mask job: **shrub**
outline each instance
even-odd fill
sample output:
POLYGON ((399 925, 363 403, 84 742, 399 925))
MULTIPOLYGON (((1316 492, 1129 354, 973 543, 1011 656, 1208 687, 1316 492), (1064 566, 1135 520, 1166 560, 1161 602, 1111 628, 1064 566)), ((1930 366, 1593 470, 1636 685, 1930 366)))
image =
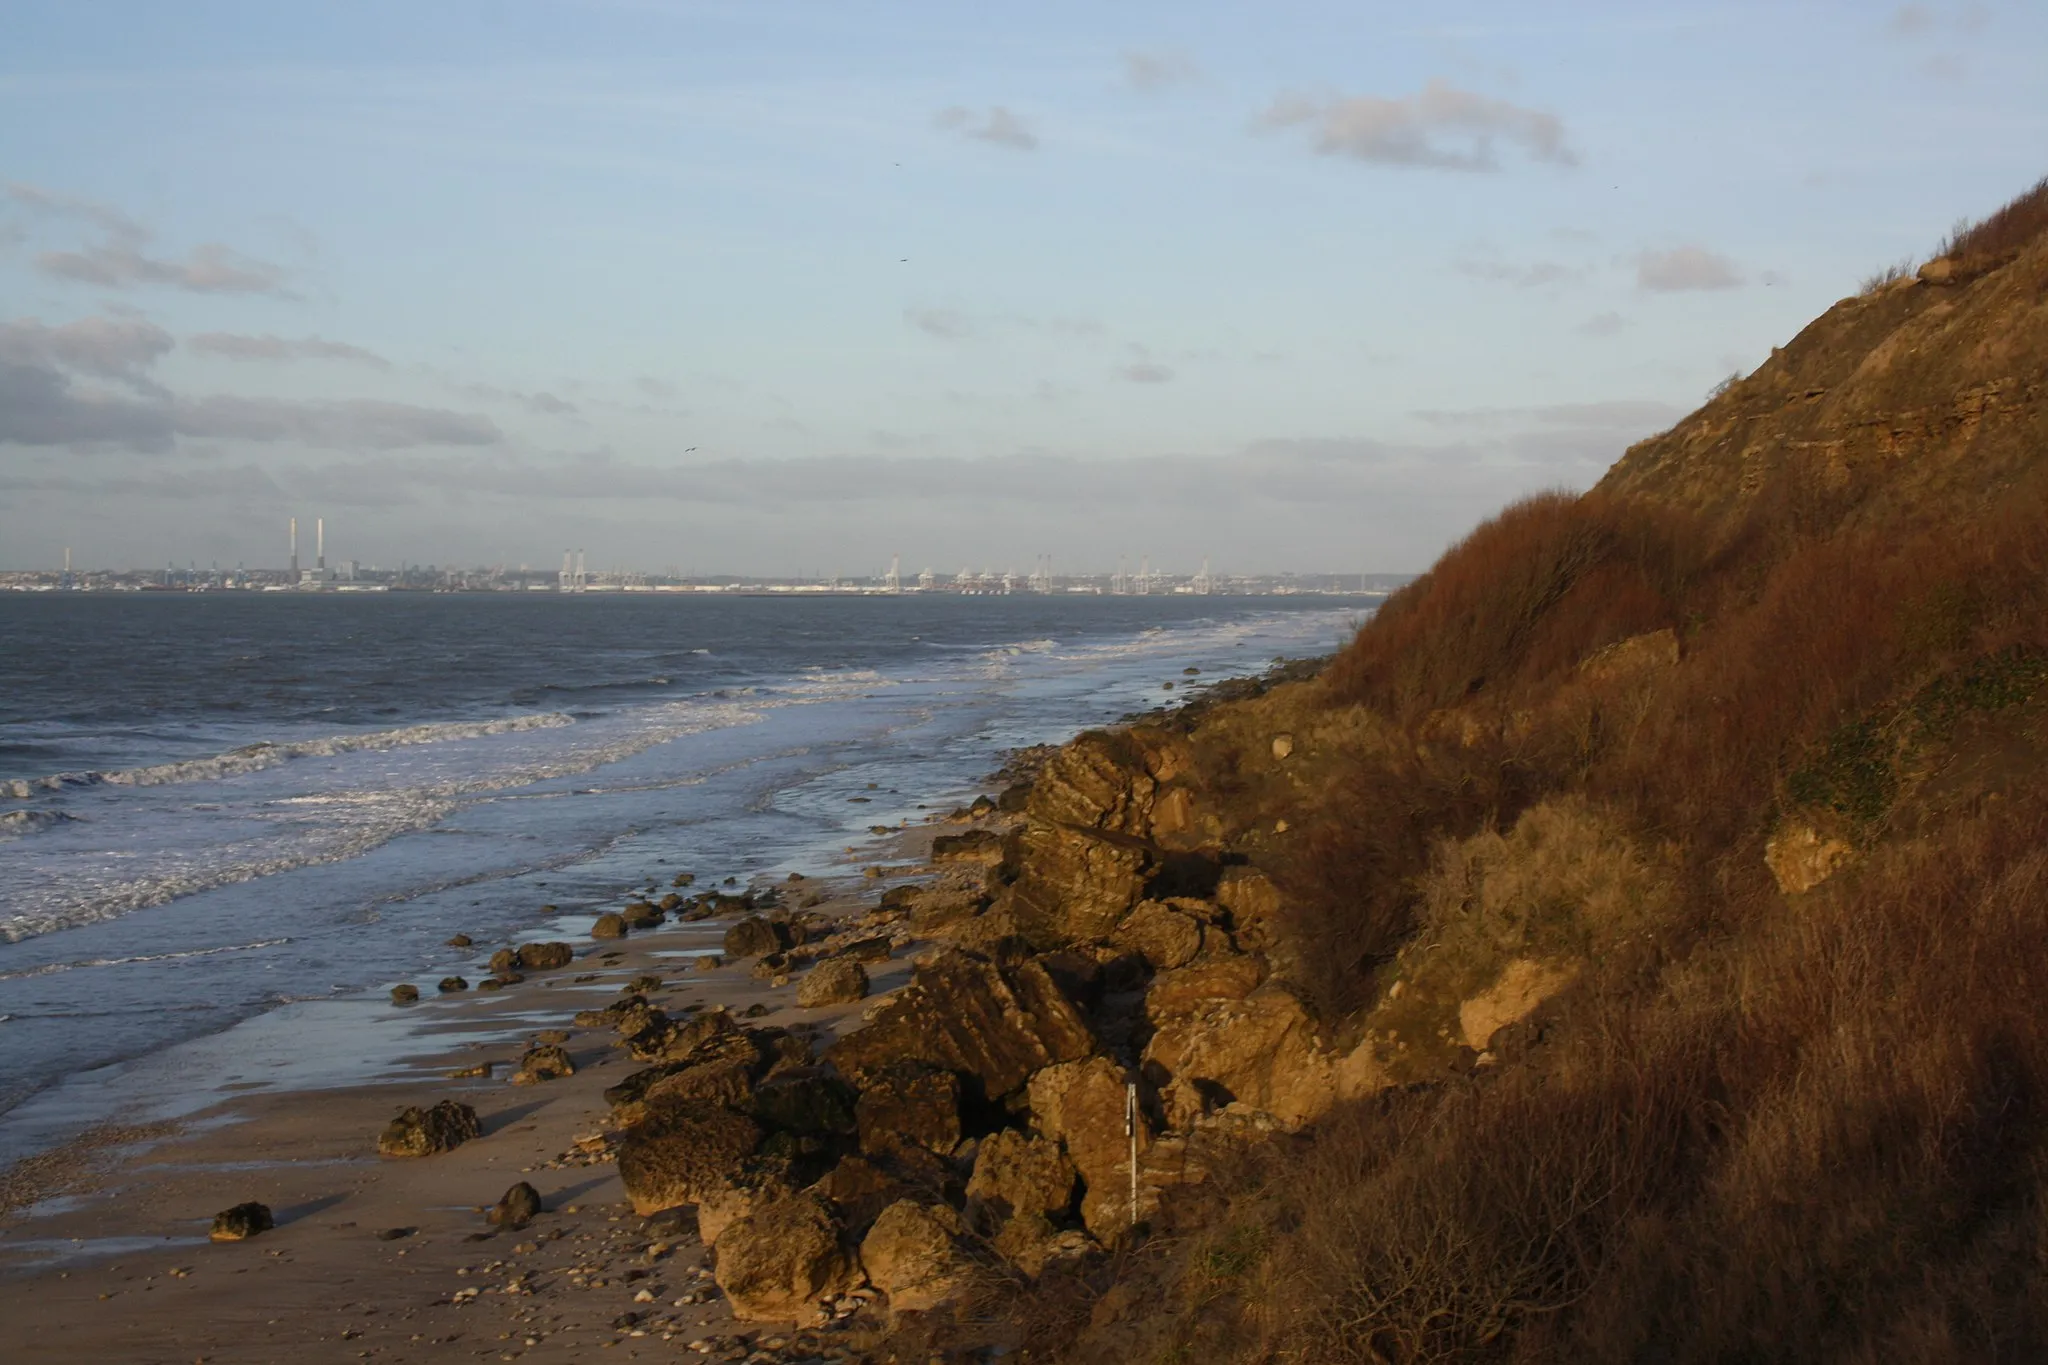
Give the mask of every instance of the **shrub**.
POLYGON ((1937 257, 1950 257, 1964 270, 1988 268, 2010 260, 2048 232, 2048 176, 1981 221, 1960 221, 1937 249, 1937 257))

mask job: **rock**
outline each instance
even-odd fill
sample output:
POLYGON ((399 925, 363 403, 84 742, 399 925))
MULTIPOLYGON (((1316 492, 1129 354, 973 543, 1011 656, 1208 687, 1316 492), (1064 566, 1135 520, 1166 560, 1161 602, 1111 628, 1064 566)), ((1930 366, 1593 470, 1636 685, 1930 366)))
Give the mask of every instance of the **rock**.
POLYGON ((855 1112, 862 1151, 876 1155, 889 1155, 909 1145, 940 1154, 950 1154, 961 1140, 960 1081, 955 1073, 925 1062, 911 1060, 894 1063, 871 1075, 859 1096, 855 1112))
POLYGON ((886 935, 873 935, 846 943, 836 955, 864 963, 887 961, 892 957, 893 947, 891 939, 886 935))
POLYGON ((1270 947, 1273 936, 1272 927, 1277 920, 1281 906, 1281 899, 1277 887, 1261 872, 1251 866, 1237 865, 1223 869, 1214 893, 1215 901, 1229 917, 1229 923, 1240 946, 1250 948, 1270 947))
POLYGON ((811 1191, 830 1202, 843 1225, 856 1234, 867 1230, 886 1207, 912 1193, 911 1188, 897 1176, 859 1155, 846 1156, 810 1187, 811 1191))
POLYGON ((512 1084, 532 1084, 566 1077, 574 1074, 575 1068, 566 1050, 557 1045, 543 1045, 529 1049, 523 1056, 519 1067, 510 1079, 512 1084))
POLYGON ((530 1183, 520 1182, 507 1190, 488 1215, 488 1221, 494 1225, 516 1228, 524 1226, 543 1211, 542 1201, 538 1192, 530 1183))
POLYGON ((676 892, 672 891, 663 896, 657 904, 659 909, 667 913, 671 913, 681 908, 684 903, 684 898, 676 892))
POLYGON ((991 1247, 1029 1278, 1036 1279, 1049 1267, 1057 1263, 1079 1260, 1097 1248, 1086 1232, 1076 1229, 1058 1230, 1041 1218, 1018 1218, 1005 1225, 991 1241, 991 1247))
POLYGON ((984 1097, 994 1099, 1014 1092, 1041 1067, 1086 1056, 1094 1050, 1094 1038, 1083 1018, 1042 967, 1029 959, 1006 968, 955 949, 917 966, 911 984, 882 1003, 868 1025, 839 1039, 824 1056, 859 1087, 895 1061, 921 1060, 973 1079, 984 1097))
POLYGON ((786 976, 792 968, 793 964, 789 955, 785 952, 777 951, 760 956, 750 970, 750 975, 756 979, 769 980, 786 976))
POLYGON ((797 992, 797 1001, 800 1007, 813 1008, 856 1002, 866 997, 869 987, 868 976, 860 962, 852 957, 834 957, 822 961, 803 977, 797 992))
POLYGON ((998 812, 1009 814, 1021 813, 1026 809, 1031 791, 1032 784, 1027 780, 1012 784, 999 794, 996 803, 998 812))
POLYGON ((1332 1061, 1319 1045, 1311 1019, 1298 998, 1270 984, 1242 999, 1206 1001, 1187 1014, 1160 1020, 1144 1054, 1147 1073, 1163 1077, 1160 1092, 1171 1128, 1184 1130, 1207 1111, 1238 1100, 1294 1126, 1323 1112, 1333 1099, 1332 1061))
POLYGON ((931 849, 931 860, 937 864, 968 863, 993 866, 1003 862, 1003 836, 993 830, 977 829, 951 835, 939 835, 934 838, 931 849))
POLYGON ((733 957, 760 957, 784 951, 790 945, 774 923, 758 916, 749 916, 732 925, 725 934, 723 944, 725 955, 733 957))
POLYGON ((245 1240, 273 1229, 274 1223, 271 1209, 259 1202, 250 1201, 233 1206, 216 1214, 209 1233, 210 1241, 225 1242, 245 1240))
POLYGON ((417 987, 411 984, 401 984, 392 988, 390 995, 393 1005, 407 1005, 415 1003, 420 999, 420 993, 417 987))
POLYGON ((514 949, 505 948, 496 951, 488 961, 488 970, 494 974, 506 974, 514 971, 517 964, 517 957, 514 949))
POLYGON ((1116 929, 1112 937, 1114 944, 1139 953, 1154 969, 1169 969, 1182 966, 1194 959, 1201 949, 1203 941, 1203 926, 1198 920, 1163 902, 1149 900, 1140 903, 1116 929))
POLYGON ((1810 890, 1830 877, 1852 857, 1852 850, 1846 842, 1823 835, 1808 824, 1790 824, 1778 830, 1766 843, 1765 860, 1782 893, 1792 896, 1810 890))
POLYGON ((966 1283, 969 1266, 955 1241, 962 1231, 958 1216, 948 1207, 903 1199, 889 1205, 875 1220, 860 1244, 861 1263, 871 1283, 889 1296, 891 1309, 897 1312, 921 1312, 944 1306, 957 1298, 966 1283))
POLYGON ((1940 257, 1925 263, 1917 270, 1917 278, 1926 284, 1943 285, 1950 283, 1957 277, 1957 264, 1952 257, 1940 257))
MULTIPOLYGON (((669 1106, 707 1103, 743 1111, 752 1104, 755 1060, 750 1056, 712 1060, 667 1071, 645 1087, 640 1095, 614 1101, 616 1117, 623 1123, 640 1122, 652 1112, 669 1106), (639 1101, 637 1109, 626 1109, 635 1100, 639 1101)), ((612 1093, 609 1089, 605 1095, 610 1101, 612 1093)))
POLYGON ((458 975, 444 978, 438 983, 437 988, 440 993, 454 993, 469 990, 469 984, 466 979, 458 975))
POLYGON ((706 1191, 738 1174, 743 1161, 757 1149, 763 1133, 752 1119, 715 1105, 693 1102, 663 1109, 659 1122, 649 1122, 627 1131, 618 1148, 618 1175, 636 1213, 643 1217, 664 1209, 696 1204, 706 1191))
POLYGON ((790 1320, 801 1316, 822 1297, 842 1292, 857 1283, 857 1271, 839 1242, 837 1229, 825 1202, 811 1193, 800 1193, 765 1204, 723 1229, 718 1241, 716 1281, 735 1317, 744 1320, 790 1320))
POLYGON ((590 931, 593 938, 600 939, 617 939, 626 937, 629 931, 628 926, 623 916, 615 912, 608 912, 598 916, 590 931))
MULTIPOLYGON (((1122 1069, 1108 1058, 1096 1057, 1049 1067, 1032 1078, 1028 1089, 1033 1126, 1047 1138, 1059 1142, 1085 1185, 1080 1214, 1089 1231, 1104 1242, 1124 1232, 1130 1224, 1130 1140, 1126 1133, 1126 1077, 1122 1069)), ((1138 1149, 1141 1155, 1151 1146, 1150 1124, 1141 1110, 1138 1116, 1138 1149)))
POLYGON ((818 1068, 803 1067, 769 1075, 753 1091, 752 1113, 756 1120, 768 1129, 808 1136, 853 1135, 857 1130, 855 1092, 840 1077, 818 1068))
POLYGON ((697 1230, 699 1240, 708 1248, 715 1248, 726 1230, 759 1209, 796 1194, 781 1163, 757 1159, 749 1162, 733 1177, 716 1182, 703 1192, 697 1206, 697 1230))
POLYGON ((444 1099, 428 1109, 407 1107, 386 1126, 379 1138, 377 1146, 381 1155, 396 1157, 422 1157, 447 1151, 481 1135, 480 1123, 472 1106, 444 1099))
POLYGON ((1179 968, 1158 973, 1147 990, 1144 1013, 1154 1022, 1190 1013, 1209 1000, 1240 1000, 1251 994, 1266 978, 1266 965, 1259 955, 1210 952, 1179 968))
POLYGON ((715 971, 723 966, 723 958, 716 954, 701 954, 696 957, 693 964, 693 969, 698 972, 705 973, 715 971))
POLYGON ((465 948, 473 946, 473 939, 467 934, 458 933, 446 941, 445 946, 460 948, 465 948))
POLYGON ((981 1141, 966 1191, 968 1219, 987 1232, 997 1229, 1015 1219, 1050 1219, 1063 1215, 1072 1203, 1077 1169, 1057 1143, 1047 1138, 1004 1128, 981 1141))
POLYGON ((559 941, 527 943, 516 950, 516 965, 521 970, 550 970, 570 965, 574 958, 574 950, 571 944, 559 941))
POLYGON ((1495 981, 1484 991, 1460 1004, 1459 1017, 1464 1043, 1478 1052, 1486 1049, 1499 1029, 1528 1017, 1543 1002, 1567 986, 1577 976, 1575 967, 1525 958, 1510 961, 1495 981))
POLYGON ((664 920, 664 914, 658 907, 645 901, 634 901, 622 908, 621 916, 629 929, 640 930, 656 927, 664 920))
POLYGON ((1284 761, 1290 757, 1294 749, 1294 739, 1291 733, 1282 733, 1273 736, 1270 746, 1271 755, 1277 761, 1284 761))

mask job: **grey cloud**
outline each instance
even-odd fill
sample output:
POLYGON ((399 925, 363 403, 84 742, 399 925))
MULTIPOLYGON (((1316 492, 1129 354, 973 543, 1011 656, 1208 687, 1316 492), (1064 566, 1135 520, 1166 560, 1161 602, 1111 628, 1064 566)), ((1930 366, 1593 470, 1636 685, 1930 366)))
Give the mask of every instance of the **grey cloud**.
POLYGON ((1590 273, 1587 268, 1570 266, 1559 262, 1541 261, 1524 264, 1490 260, 1464 259, 1453 264, 1457 273, 1479 280, 1525 288, 1581 281, 1590 273))
POLYGON ((1641 253, 1635 258, 1638 288, 1652 292, 1709 291, 1741 287, 1743 278, 1728 258, 1698 245, 1685 245, 1666 251, 1641 253))
POLYGON ((1629 324, 1628 320, 1616 312, 1608 311, 1593 316, 1580 323, 1575 330, 1583 335, 1601 338, 1614 336, 1626 328, 1629 324))
POLYGON ((973 324, 963 315, 953 310, 929 308, 911 308, 904 311, 905 321, 918 330, 937 338, 948 340, 966 339, 974 334, 973 324))
POLYGON ((1913 36, 1929 30, 1934 26, 1934 15, 1927 6, 1919 4, 1904 4, 1894 11, 1887 26, 1895 34, 1902 36, 1913 36))
POLYGON ((34 257, 35 267, 48 276, 110 288, 162 285, 199 293, 252 293, 290 296, 284 285, 286 273, 281 267, 244 255, 218 242, 195 245, 183 261, 148 254, 153 233, 121 210, 99 202, 17 183, 7 186, 8 196, 26 209, 46 217, 81 220, 98 229, 104 239, 78 250, 51 250, 34 257))
POLYGON ((53 327, 31 318, 0 323, 0 360, 46 368, 60 367, 74 372, 118 381, 141 388, 155 388, 143 372, 175 345, 170 333, 150 322, 134 319, 91 317, 53 327))
POLYGON ((529 410, 544 415, 562 415, 573 414, 579 411, 575 404, 546 391, 538 391, 525 397, 524 401, 529 410))
POLYGON ((271 335, 250 335, 215 332, 190 336, 185 343, 194 352, 240 361, 336 360, 363 364, 379 369, 391 369, 389 361, 373 352, 359 347, 318 337, 288 338, 271 335))
POLYGON ((1003 106, 992 106, 982 116, 962 106, 953 106, 942 110, 933 117, 935 126, 948 131, 956 131, 964 136, 1014 150, 1027 151, 1037 149, 1038 140, 1021 118, 1003 106))
POLYGON ((1174 371, 1168 367, 1147 361, 1135 363, 1119 368, 1116 372, 1117 377, 1128 382, 1147 384, 1156 384, 1170 382, 1175 376, 1174 371))
POLYGON ((496 445, 503 435, 488 417, 402 403, 373 400, 348 400, 313 402, 216 396, 177 403, 174 410, 174 426, 180 436, 259 442, 295 442, 328 448, 389 450, 438 445, 463 446, 496 445))
POLYGON ((657 398, 671 398, 677 394, 676 386, 651 376, 644 375, 638 377, 634 382, 637 389, 647 396, 657 398))
POLYGON ((1125 83, 1134 90, 1152 92, 1193 81, 1201 74, 1194 62, 1185 55, 1177 52, 1151 52, 1127 50, 1121 53, 1125 83))
POLYGON ((140 451, 160 451, 172 446, 174 432, 166 404, 79 391, 70 378, 54 367, 0 359, 0 445, 49 446, 85 449, 117 447, 140 451))
POLYGON ((1283 95, 1253 121, 1255 130, 1268 131, 1306 125, 1312 130, 1314 148, 1320 154, 1345 156, 1370 163, 1468 171, 1498 170, 1495 141, 1511 143, 1535 160, 1562 165, 1576 164, 1577 156, 1568 145, 1562 121, 1554 114, 1458 89, 1436 78, 1415 95, 1396 98, 1283 95))

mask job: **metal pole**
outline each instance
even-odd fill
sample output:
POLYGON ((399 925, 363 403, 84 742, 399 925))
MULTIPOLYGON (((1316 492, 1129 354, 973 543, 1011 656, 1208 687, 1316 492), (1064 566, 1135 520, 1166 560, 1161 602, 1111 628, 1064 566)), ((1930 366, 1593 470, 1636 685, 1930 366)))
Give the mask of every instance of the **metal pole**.
POLYGON ((1129 1225, 1134 1231, 1138 1221, 1138 1194, 1139 1190, 1138 1151, 1138 1090, 1135 1082, 1127 1082, 1126 1111, 1126 1127, 1129 1155, 1129 1225))

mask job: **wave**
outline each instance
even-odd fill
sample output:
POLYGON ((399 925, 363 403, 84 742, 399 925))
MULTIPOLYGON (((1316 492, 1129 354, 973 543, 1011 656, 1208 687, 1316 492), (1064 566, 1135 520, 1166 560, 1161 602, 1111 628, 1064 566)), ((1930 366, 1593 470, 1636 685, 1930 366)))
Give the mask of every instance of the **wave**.
POLYGON ((59 825, 77 822, 78 817, 62 812, 30 809, 0 813, 0 838, 15 838, 59 825))
POLYGON ((333 756, 352 752, 375 751, 480 738, 576 724, 569 715, 552 712, 503 718, 491 721, 428 723, 379 732, 339 735, 304 741, 256 743, 204 758, 172 762, 127 770, 63 773, 37 778, 0 781, 0 794, 26 800, 38 790, 56 791, 74 787, 106 785, 144 787, 220 779, 261 771, 301 758, 333 756))
POLYGON ((292 942, 287 936, 248 943, 154 954, 145 954, 116 958, 101 958, 48 963, 35 967, 0 973, 0 982, 57 974, 74 970, 111 967, 207 957, 226 953, 248 951, 285 945, 292 942))

